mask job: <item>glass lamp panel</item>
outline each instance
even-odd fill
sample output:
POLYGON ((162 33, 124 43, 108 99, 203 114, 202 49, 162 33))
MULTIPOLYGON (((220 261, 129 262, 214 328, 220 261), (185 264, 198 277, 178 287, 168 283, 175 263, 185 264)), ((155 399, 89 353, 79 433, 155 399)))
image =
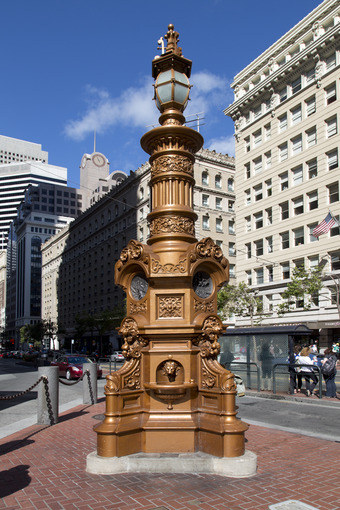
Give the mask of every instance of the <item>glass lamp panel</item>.
POLYGON ((159 74, 157 78, 157 84, 162 84, 171 80, 171 70, 167 70, 169 71, 165 71, 159 74))
POLYGON ((159 98, 160 102, 163 104, 172 100, 171 95, 172 85, 169 81, 167 84, 161 85, 158 84, 157 91, 159 98))
POLYGON ((186 86, 180 85, 179 83, 175 83, 175 87, 174 100, 179 103, 182 104, 184 104, 187 98, 188 91, 188 87, 186 86))
POLYGON ((189 83, 188 79, 186 75, 177 71, 174 72, 174 73, 176 81, 180 82, 181 83, 186 85, 187 87, 189 84, 189 83))

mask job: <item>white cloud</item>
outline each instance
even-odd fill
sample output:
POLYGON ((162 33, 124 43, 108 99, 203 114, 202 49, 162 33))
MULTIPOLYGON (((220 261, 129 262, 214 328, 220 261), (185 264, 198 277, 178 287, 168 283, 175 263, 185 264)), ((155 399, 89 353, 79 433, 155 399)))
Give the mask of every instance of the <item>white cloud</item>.
POLYGON ((95 130, 99 133, 103 133, 109 128, 116 125, 121 125, 133 127, 144 127, 149 124, 156 124, 158 116, 157 110, 152 101, 152 84, 151 79, 147 79, 143 85, 139 88, 131 88, 123 91, 119 97, 112 98, 108 92, 88 85, 86 89, 88 95, 87 100, 88 104, 88 108, 80 119, 67 121, 64 131, 67 136, 75 140, 83 140, 87 134, 95 130))
MULTIPOLYGON (((152 79, 147 77, 140 87, 132 87, 124 91, 117 97, 112 97, 107 90, 95 88, 89 84, 86 88, 87 95, 86 100, 88 106, 83 115, 78 119, 68 121, 64 130, 67 136, 74 140, 83 140, 87 135, 95 130, 99 133, 103 133, 113 126, 140 128, 144 128, 149 125, 158 125, 158 111, 152 100, 153 91, 152 84, 152 79)), ((209 120, 210 126, 214 121, 214 116, 220 114, 223 108, 228 101, 229 87, 227 80, 207 71, 202 71, 192 75, 191 80, 193 87, 190 94, 191 100, 185 112, 186 117, 201 112, 205 115, 210 112, 209 120)))
POLYGON ((235 154, 235 140, 233 135, 228 136, 216 138, 210 140, 205 144, 208 149, 224 154, 229 154, 230 156, 234 156, 235 154))

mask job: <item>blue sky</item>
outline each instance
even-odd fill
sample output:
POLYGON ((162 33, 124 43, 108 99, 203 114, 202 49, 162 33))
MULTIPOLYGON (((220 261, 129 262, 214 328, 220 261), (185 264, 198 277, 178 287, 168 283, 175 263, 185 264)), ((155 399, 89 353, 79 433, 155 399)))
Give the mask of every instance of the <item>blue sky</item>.
POLYGON ((233 123, 222 112, 232 101, 231 82, 236 74, 317 6, 321 0, 285 0, 284 4, 270 0, 188 0, 159 1, 143 0, 2 0, 1 7, 0 51, 2 64, 0 84, 0 134, 42 144, 43 150, 49 151, 49 163, 68 168, 69 185, 77 187, 79 183, 79 166, 83 153, 93 153, 93 132, 96 128, 96 149, 106 155, 110 162, 110 171, 122 170, 128 173, 144 163, 148 157, 140 147, 140 139, 151 124, 157 124, 158 112, 152 100, 153 92, 151 73, 151 61, 157 53, 157 40, 166 33, 168 24, 172 22, 179 33, 183 55, 193 61, 191 101, 185 115, 204 112, 201 130, 205 140, 205 147, 233 155, 233 123))

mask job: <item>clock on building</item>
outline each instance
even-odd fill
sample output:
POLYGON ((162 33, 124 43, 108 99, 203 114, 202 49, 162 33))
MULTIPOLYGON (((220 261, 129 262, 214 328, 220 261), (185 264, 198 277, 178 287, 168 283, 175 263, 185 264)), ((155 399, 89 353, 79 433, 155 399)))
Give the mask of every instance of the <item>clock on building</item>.
POLYGON ((92 156, 92 161, 96 166, 100 167, 104 166, 105 162, 105 159, 103 155, 98 153, 97 153, 92 156))

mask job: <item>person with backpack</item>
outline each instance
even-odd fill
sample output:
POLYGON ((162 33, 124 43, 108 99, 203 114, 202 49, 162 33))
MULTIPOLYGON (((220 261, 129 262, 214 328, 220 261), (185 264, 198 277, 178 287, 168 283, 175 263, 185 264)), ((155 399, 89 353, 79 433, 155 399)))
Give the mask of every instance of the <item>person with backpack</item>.
POLYGON ((313 369, 314 363, 313 359, 309 356, 311 352, 309 347, 304 347, 300 353, 299 361, 301 366, 301 375, 304 377, 306 385, 306 392, 307 396, 314 395, 314 389, 318 382, 318 379, 313 369))
POLYGON ((326 348, 324 352, 324 359, 322 360, 322 364, 321 371, 326 384, 326 397, 337 398, 336 392, 336 388, 335 377, 337 372, 336 368, 337 358, 336 354, 330 348, 326 348))

